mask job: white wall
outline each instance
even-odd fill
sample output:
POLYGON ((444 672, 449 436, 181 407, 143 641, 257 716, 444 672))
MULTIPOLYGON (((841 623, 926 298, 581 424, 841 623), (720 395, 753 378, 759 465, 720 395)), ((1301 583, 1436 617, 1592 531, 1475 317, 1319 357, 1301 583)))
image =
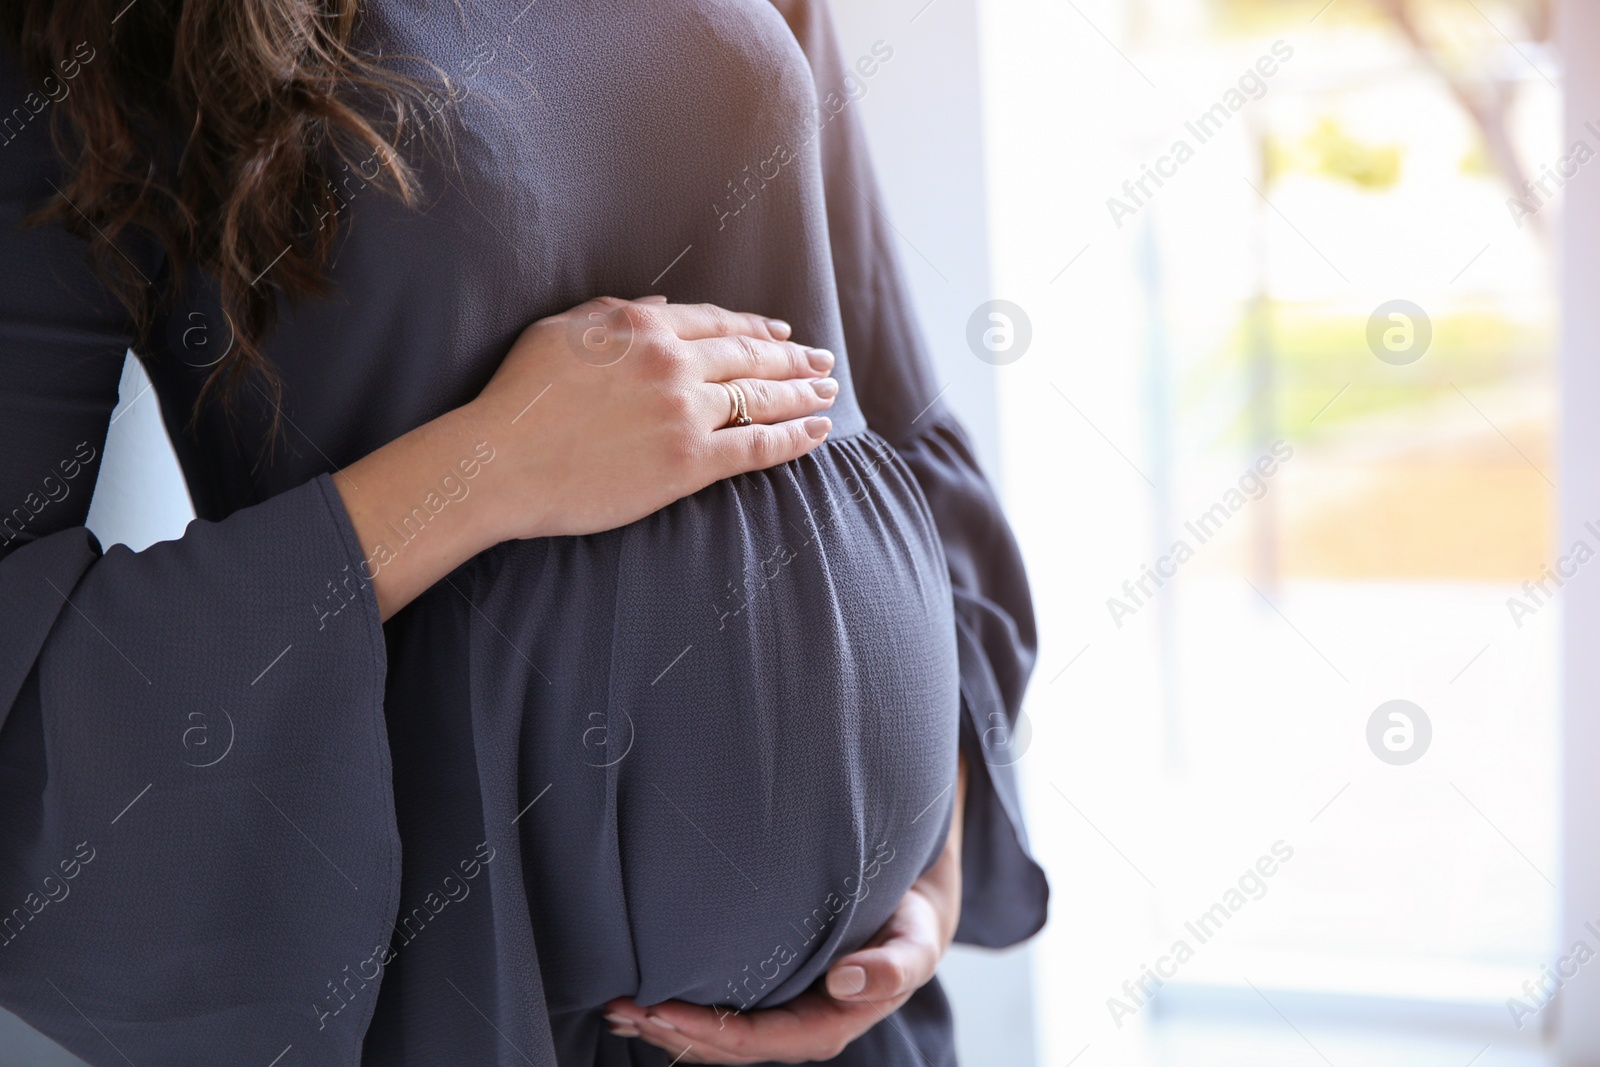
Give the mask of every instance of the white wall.
POLYGON ((867 53, 879 39, 894 48, 894 57, 869 84, 869 93, 856 104, 864 121, 885 202, 877 205, 891 220, 899 236, 898 253, 909 279, 917 309, 948 391, 944 394, 971 432, 981 461, 992 470, 999 460, 994 367, 975 359, 966 342, 967 319, 978 304, 991 299, 982 131, 976 0, 833 0, 846 61, 867 53))
POLYGON ((129 354, 119 387, 119 403, 113 417, 86 524, 105 547, 118 542, 138 551, 158 541, 178 538, 193 515, 192 506, 161 418, 158 402, 140 363, 129 354))
MULTIPOLYGON (((1560 544, 1568 545, 1584 535, 1583 523, 1600 519, 1600 422, 1595 415, 1600 396, 1600 297, 1600 182, 1576 180, 1567 186, 1562 241, 1562 335, 1561 486, 1560 544)), ((1561 943, 1564 948, 1580 938, 1593 946, 1595 937, 1581 929, 1587 920, 1600 924, 1600 782, 1595 766, 1600 742, 1600 586, 1575 582, 1568 585, 1563 602, 1563 805, 1564 811, 1561 943)), ((1583 128, 1585 122, 1600 120, 1600 70, 1589 62, 1600 49, 1600 5, 1591 0, 1562 0, 1559 11, 1565 89, 1564 146, 1581 139, 1594 146, 1593 135, 1583 128)), ((1565 986, 1558 1001, 1561 1052, 1568 1067, 1600 1066, 1600 969, 1590 964, 1565 986)))

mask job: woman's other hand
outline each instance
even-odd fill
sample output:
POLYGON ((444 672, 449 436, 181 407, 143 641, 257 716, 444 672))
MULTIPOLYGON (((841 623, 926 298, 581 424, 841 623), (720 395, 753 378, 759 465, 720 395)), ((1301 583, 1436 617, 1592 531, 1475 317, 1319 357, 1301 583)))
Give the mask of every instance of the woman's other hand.
POLYGON ((959 768, 956 803, 945 848, 936 863, 911 887, 890 918, 865 947, 834 962, 824 980, 785 1005, 743 1012, 670 1001, 646 1008, 624 997, 606 1005, 606 1017, 614 1035, 640 1038, 681 1058, 675 1062, 708 1064, 801 1063, 831 1060, 871 1027, 885 1020, 930 980, 952 940, 959 918, 961 895, 961 836, 966 776, 964 761, 959 768))
POLYGON ((504 540, 597 532, 625 525, 721 479, 793 460, 818 446, 832 427, 823 415, 838 393, 831 353, 792 343, 785 322, 707 305, 669 304, 662 298, 599 298, 526 327, 479 398, 412 431, 334 475, 362 550, 384 620, 476 553, 504 540), (737 384, 746 399, 750 426, 729 426, 733 405, 727 381, 737 384), (398 538, 395 532, 425 525, 427 536, 398 538))

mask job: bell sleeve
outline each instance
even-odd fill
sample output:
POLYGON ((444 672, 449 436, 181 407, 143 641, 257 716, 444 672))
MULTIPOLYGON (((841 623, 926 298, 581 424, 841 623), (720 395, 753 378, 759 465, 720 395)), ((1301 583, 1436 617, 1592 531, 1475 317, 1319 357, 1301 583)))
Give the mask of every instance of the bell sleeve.
POLYGON ((940 391, 896 255, 891 231, 877 210, 881 200, 855 108, 860 83, 892 58, 892 47, 880 43, 848 67, 842 58, 826 0, 775 0, 811 63, 817 90, 816 134, 810 148, 820 154, 838 294, 854 389, 870 428, 886 439, 910 467, 934 515, 947 559, 954 594, 962 708, 961 745, 969 770, 963 841, 963 902, 957 941, 998 948, 1025 940, 1043 927, 1048 897, 1046 877, 1029 852, 1020 806, 1016 768, 1021 738, 1015 734, 1024 691, 1036 654, 1036 634, 1030 592, 1017 544, 959 422, 938 398, 940 391))
MULTIPOLYGON (((89 271, 85 245, 58 226, 27 227, 21 219, 64 185, 50 149, 48 101, 30 89, 9 57, 0 56, 0 100, 22 100, 23 126, 9 120, 0 145, 0 744, 0 1003, 90 1063, 358 1063, 397 904, 400 861, 382 702, 387 659, 371 584, 358 581, 361 553, 337 492, 327 475, 137 553, 117 545, 104 552, 84 525, 131 332, 128 317, 89 271)), ((127 256, 147 278, 157 279, 162 257, 128 243, 127 256)))

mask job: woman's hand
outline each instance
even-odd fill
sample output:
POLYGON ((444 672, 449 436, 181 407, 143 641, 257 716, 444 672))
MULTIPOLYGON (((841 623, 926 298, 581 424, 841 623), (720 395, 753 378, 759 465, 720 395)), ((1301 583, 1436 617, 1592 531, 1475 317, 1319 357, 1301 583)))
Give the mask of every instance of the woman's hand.
POLYGON ((478 399, 418 428, 338 473, 335 480, 364 553, 384 619, 472 556, 503 540, 595 532, 628 524, 718 480, 796 459, 821 443, 832 423, 816 414, 831 406, 838 390, 831 353, 788 342, 789 327, 781 322, 707 305, 675 305, 656 297, 633 301, 602 297, 526 328, 478 399), (748 402, 749 427, 729 427, 732 404, 725 380, 739 384, 748 402))
POLYGON ((485 439, 506 442, 507 462, 495 473, 504 489, 498 539, 592 533, 627 524, 717 480, 791 460, 815 448, 830 427, 829 419, 807 419, 833 403, 838 383, 825 376, 833 367, 833 355, 788 342, 787 324, 711 306, 602 298, 528 327, 472 408, 472 416, 485 439), (752 426, 729 428, 730 398, 723 381, 735 381, 747 397, 752 426))
POLYGON ((834 962, 823 982, 783 1005, 744 1013, 672 1001, 645 1008, 626 998, 610 1001, 605 1010, 614 1035, 640 1038, 681 1058, 676 1062, 714 1064, 799 1063, 830 1060, 839 1055, 848 1044, 896 1011, 914 992, 929 981, 952 940, 959 918, 961 891, 961 834, 966 776, 964 761, 958 772, 956 804, 945 848, 934 865, 913 885, 886 924, 865 947, 834 962))

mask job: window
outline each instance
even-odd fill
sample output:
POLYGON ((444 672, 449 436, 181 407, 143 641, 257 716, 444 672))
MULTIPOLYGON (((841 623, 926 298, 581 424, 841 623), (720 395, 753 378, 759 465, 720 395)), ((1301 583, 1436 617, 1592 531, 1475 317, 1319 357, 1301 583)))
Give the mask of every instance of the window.
POLYGON ((1140 1063, 1279 1062, 1351 1045, 1361 1024, 1401 1027, 1370 1040, 1396 1063, 1433 1063, 1421 1044, 1440 1034, 1442 1063, 1535 1063, 1542 999, 1524 988, 1554 963, 1558 872, 1557 695, 1560 585, 1588 561, 1586 550, 1553 549, 1556 496, 1555 234, 1563 186, 1591 157, 1560 143, 1560 76, 1541 5, 1480 0, 1411 0, 1401 19, 1377 4, 1159 0, 1063 4, 1016 0, 983 8, 994 289, 1030 319, 1030 350, 998 371, 1006 497, 1035 581, 1045 648, 1028 707, 1034 737, 1024 763, 1036 846, 1052 873, 1055 915, 1037 954, 1044 1062, 1140 1063))

